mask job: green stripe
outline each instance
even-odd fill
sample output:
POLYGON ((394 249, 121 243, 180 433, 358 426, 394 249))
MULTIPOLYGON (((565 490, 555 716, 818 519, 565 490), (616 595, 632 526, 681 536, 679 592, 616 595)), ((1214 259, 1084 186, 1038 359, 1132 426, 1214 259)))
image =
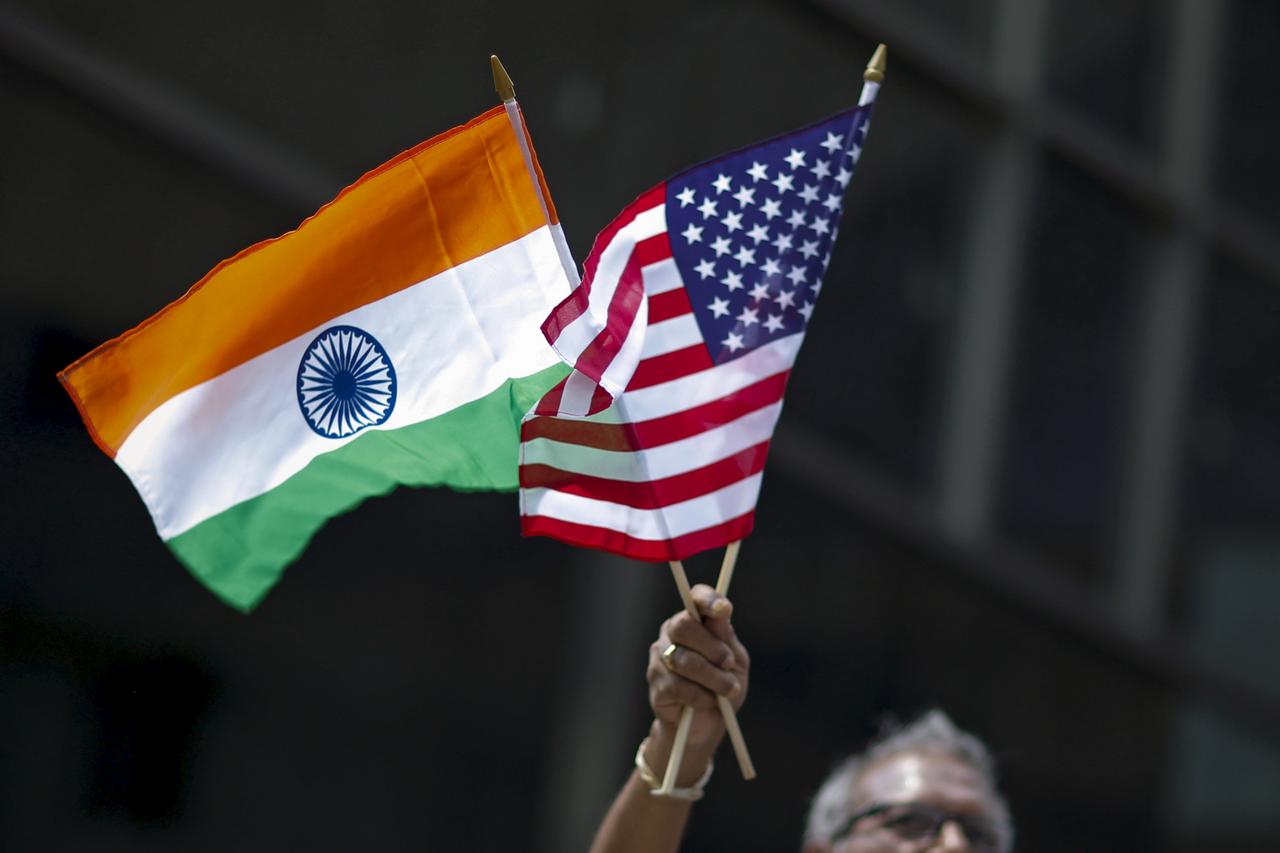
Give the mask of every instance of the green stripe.
POLYGON ((398 486, 448 486, 460 490, 514 490, 518 484, 519 422, 544 393, 568 373, 566 365, 556 365, 531 376, 510 380, 489 394, 438 417, 396 430, 370 430, 338 449, 314 458, 304 469, 273 490, 236 505, 166 542, 175 554, 203 584, 230 605, 247 612, 257 604, 328 518, 352 509, 368 497, 386 494, 398 486))

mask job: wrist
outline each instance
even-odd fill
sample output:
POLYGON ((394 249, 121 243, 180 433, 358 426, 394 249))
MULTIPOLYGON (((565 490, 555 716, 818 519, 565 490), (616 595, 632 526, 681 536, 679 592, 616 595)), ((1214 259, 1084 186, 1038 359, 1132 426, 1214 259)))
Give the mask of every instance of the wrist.
MULTIPOLYGON (((687 741, 683 759, 676 778, 676 786, 685 787, 694 784, 705 772, 724 733, 720 731, 712 740, 696 742, 691 738, 687 741)), ((668 761, 675 740, 676 725, 654 718, 645 746, 644 753, 646 760, 660 779, 664 776, 668 761)))
POLYGON ((696 781, 688 785, 682 784, 679 779, 661 780, 649 764, 647 757, 649 738, 645 737, 638 748, 635 757, 636 775, 641 782, 647 786, 651 795, 687 804, 700 800, 704 796, 705 788, 713 773, 714 763, 708 763, 705 770, 696 781))

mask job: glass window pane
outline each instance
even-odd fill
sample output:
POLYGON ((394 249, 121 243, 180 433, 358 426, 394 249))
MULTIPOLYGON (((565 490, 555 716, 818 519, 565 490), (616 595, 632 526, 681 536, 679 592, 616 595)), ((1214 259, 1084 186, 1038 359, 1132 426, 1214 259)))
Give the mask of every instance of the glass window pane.
POLYGON ((906 11, 934 33, 947 39, 973 57, 982 57, 987 53, 991 40, 992 23, 996 7, 996 0, 899 0, 891 6, 906 11))
POLYGON ((1168 5, 1154 0, 1054 0, 1048 28, 1048 63, 1045 73, 1045 86, 1051 97, 1088 120, 1097 123, 1124 142, 1144 150, 1153 148, 1164 89, 1164 72, 1168 35, 1168 5))
POLYGON ((1047 161, 1034 202, 1015 334, 1006 436, 997 511, 1000 527, 1082 577, 1095 578, 1104 570, 1117 506, 1117 467, 1126 414, 1124 368, 1134 330, 1134 298, 1144 233, 1127 208, 1076 170, 1056 160, 1047 161))
POLYGON ((1219 263, 1206 293, 1194 380, 1188 413, 1183 529, 1200 541, 1216 537, 1217 531, 1242 528, 1274 531, 1280 528, 1280 334, 1280 284, 1263 280, 1231 264, 1219 263))
MULTIPOLYGON (((1280 741, 1259 737, 1258 732, 1200 706, 1190 706, 1183 710, 1174 732, 1171 795, 1175 826, 1190 850, 1273 849, 1280 840, 1280 741)), ((1274 617, 1275 602, 1280 599, 1280 529, 1270 535, 1239 531, 1224 531, 1196 550, 1188 600, 1186 631, 1191 648, 1221 669, 1262 691, 1274 691, 1280 682, 1280 659, 1273 652, 1280 640, 1280 625, 1274 617)))
POLYGON ((1280 139, 1280 113, 1275 107, 1280 95, 1280 80, 1275 71, 1275 51, 1280 39, 1280 5, 1270 0, 1233 0, 1226 16, 1221 54, 1224 58, 1218 98, 1219 116, 1209 118, 1216 126, 1215 172, 1218 191, 1231 202, 1274 227, 1280 227, 1280 170, 1275 168, 1276 139, 1280 139))

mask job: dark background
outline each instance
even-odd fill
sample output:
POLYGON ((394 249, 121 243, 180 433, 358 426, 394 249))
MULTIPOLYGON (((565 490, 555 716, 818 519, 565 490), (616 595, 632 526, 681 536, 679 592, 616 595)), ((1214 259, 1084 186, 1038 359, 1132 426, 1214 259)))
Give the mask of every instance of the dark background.
MULTIPOLYGON (((331 522, 253 615, 236 614, 199 586, 165 550, 126 477, 93 447, 53 375, 71 360, 165 305, 224 256, 289 229, 368 167, 495 104, 486 59, 496 50, 511 71, 575 254, 634 195, 678 168, 845 107, 877 40, 891 44, 889 72, 818 313, 789 393, 757 519, 734 581, 738 628, 754 654, 752 693, 741 717, 761 778, 743 784, 726 749, 686 850, 796 850, 808 798, 841 753, 860 747, 884 719, 941 705, 993 747, 1025 850, 1280 851, 1280 135, 1274 53, 1280 41, 1280 6, 1266 0, 934 0, 705 3, 112 2, 11 0, 0 7, 0 848, 6 850, 582 850, 646 728, 644 655, 660 619, 679 605, 666 570, 519 537, 513 496, 402 490, 331 522)), ((706 554, 690 570, 711 579, 718 557, 706 554)))

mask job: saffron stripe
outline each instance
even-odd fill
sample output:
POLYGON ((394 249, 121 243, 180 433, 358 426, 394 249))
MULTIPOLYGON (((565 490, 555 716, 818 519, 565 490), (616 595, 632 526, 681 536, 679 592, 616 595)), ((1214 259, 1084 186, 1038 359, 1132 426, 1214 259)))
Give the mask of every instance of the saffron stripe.
POLYGON ((546 225, 535 185, 530 181, 519 142, 502 107, 496 107, 466 124, 426 141, 364 175, 290 233, 257 244, 220 263, 177 300, 130 331, 98 347, 59 374, 99 446, 113 458, 130 433, 149 413, 175 396, 284 343, 338 315, 390 295, 507 244, 546 225))

